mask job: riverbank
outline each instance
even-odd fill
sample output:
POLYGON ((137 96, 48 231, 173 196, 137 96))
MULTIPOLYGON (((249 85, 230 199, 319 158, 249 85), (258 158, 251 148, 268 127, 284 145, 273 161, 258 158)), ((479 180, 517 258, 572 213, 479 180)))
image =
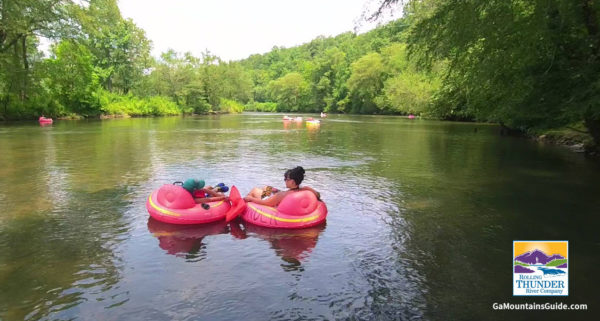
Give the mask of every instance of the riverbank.
POLYGON ((600 152, 598 146, 595 145, 591 136, 583 128, 573 127, 563 127, 565 128, 554 129, 545 131, 533 136, 532 138, 537 141, 546 144, 562 145, 577 153, 584 153, 588 156, 596 158, 600 158, 600 152))
MULTIPOLYGON (((48 118, 52 118, 56 120, 73 120, 96 119, 102 119, 100 120, 109 119, 132 118, 159 117, 189 116, 214 115, 231 114, 236 113, 228 110, 220 110, 218 111, 209 111, 201 113, 182 113, 174 115, 158 115, 146 114, 142 115, 118 114, 103 114, 87 116, 84 116, 76 114, 72 114, 60 116, 48 116, 48 118)), ((39 116, 35 116, 33 117, 26 117, 11 119, 0 118, 0 123, 4 122, 23 121, 37 121, 39 116)))
POLYGON ((584 153, 586 157, 599 158, 600 160, 600 150, 599 146, 595 144, 593 138, 582 124, 576 124, 559 128, 544 130, 523 131, 523 130, 509 128, 500 123, 500 135, 505 136, 521 137, 533 140, 543 144, 550 144, 563 146, 576 153, 584 153))
MULTIPOLYGON (((102 119, 109 119, 130 118, 134 118, 157 117, 163 117, 186 116, 191 116, 214 115, 218 115, 231 114, 231 111, 209 111, 202 113, 184 113, 177 115, 166 116, 162 115, 158 116, 152 115, 139 115, 117 114, 102 114, 98 116, 88 117, 93 119, 97 118, 102 119)), ((75 118, 63 117, 56 118, 62 120, 85 119, 84 117, 75 118)))

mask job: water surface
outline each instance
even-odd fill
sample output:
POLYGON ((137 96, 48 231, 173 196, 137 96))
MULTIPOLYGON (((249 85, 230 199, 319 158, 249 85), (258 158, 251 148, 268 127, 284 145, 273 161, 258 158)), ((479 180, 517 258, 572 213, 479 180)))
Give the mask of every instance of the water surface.
MULTIPOLYGON (((60 121, 44 128, 35 123, 2 124, 0 132, 0 320, 53 320, 58 319, 109 320, 428 320, 505 319, 520 314, 492 311, 493 302, 547 302, 588 303, 593 310, 598 299, 595 275, 599 251, 600 165, 562 148, 499 135, 499 129, 492 125, 453 123, 374 116, 330 116, 318 127, 281 122, 282 115, 247 114, 221 116, 125 119, 97 121, 60 121), (283 171, 299 164, 307 170, 305 184, 319 190, 330 211, 325 225, 300 231, 270 230, 241 223, 178 227, 150 220, 144 204, 149 194, 162 185, 189 178, 203 178, 208 184, 233 183, 244 193, 259 183, 284 188, 283 171), (512 240, 569 240, 570 297, 563 298, 512 298, 512 240)), ((567 313, 550 313, 543 318, 562 319, 567 313)), ((571 319, 590 316, 581 312, 568 314, 571 319)))

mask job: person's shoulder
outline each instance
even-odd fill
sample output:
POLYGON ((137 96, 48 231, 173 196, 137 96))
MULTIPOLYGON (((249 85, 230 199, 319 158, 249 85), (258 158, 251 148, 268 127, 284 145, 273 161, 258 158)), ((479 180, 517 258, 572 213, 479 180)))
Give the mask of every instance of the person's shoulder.
POLYGON ((273 195, 280 197, 281 198, 282 198, 289 194, 289 193, 293 191, 290 190, 285 190, 287 191, 281 191, 273 195))
POLYGON ((289 190, 285 191, 281 191, 273 195, 272 197, 275 197, 278 201, 279 202, 289 194, 293 192, 292 190, 289 190))

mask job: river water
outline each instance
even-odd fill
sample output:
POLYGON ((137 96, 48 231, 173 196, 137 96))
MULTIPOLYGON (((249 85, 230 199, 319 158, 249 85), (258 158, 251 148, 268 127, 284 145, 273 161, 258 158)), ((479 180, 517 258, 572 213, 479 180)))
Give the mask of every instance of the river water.
POLYGON ((526 312, 493 311, 492 303, 554 302, 587 303, 591 312, 545 313, 545 319, 588 318, 599 303, 595 265, 599 263, 600 165, 563 148, 522 139, 499 136, 499 127, 484 124, 440 122, 393 117, 332 115, 316 127, 300 123, 282 123, 280 114, 251 114, 193 117, 120 119, 99 121, 58 121, 44 128, 33 122, 0 125, 0 320, 401 320, 505 320, 526 312), (270 184, 284 189, 283 172, 300 164, 307 170, 304 184, 319 190, 329 209, 326 225, 304 230, 290 231, 259 228, 237 221, 230 226, 220 223, 203 226, 174 226, 150 220, 144 204, 150 193, 162 185, 190 178, 202 178, 209 184, 235 184, 243 194, 256 185, 270 184), (512 240, 569 240, 569 296, 556 298, 512 297, 512 240))

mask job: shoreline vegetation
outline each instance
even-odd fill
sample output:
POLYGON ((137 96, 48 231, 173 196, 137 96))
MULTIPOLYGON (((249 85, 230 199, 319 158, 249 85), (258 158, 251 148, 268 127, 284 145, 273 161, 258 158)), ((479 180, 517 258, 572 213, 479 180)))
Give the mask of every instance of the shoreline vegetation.
POLYGON ((153 44, 133 21, 122 17, 116 0, 90 0, 86 5, 71 1, 40 0, 33 2, 8 2, 1 6, 0 43, 0 120, 36 119, 41 115, 60 119, 137 117, 200 114, 237 113, 242 111, 395 115, 415 114, 426 119, 481 122, 501 124, 501 134, 534 138, 540 142, 562 144, 590 155, 600 155, 600 99, 596 95, 600 68, 600 4, 588 2, 582 7, 567 0, 511 6, 511 1, 490 4, 487 0, 400 1, 382 0, 382 7, 404 5, 404 16, 363 34, 348 32, 332 37, 318 37, 307 43, 292 48, 276 47, 264 54, 255 54, 238 61, 224 61, 207 50, 198 57, 169 50, 156 57, 149 55, 153 44), (39 35, 51 41, 49 52, 41 51, 39 35), (508 26, 499 31, 497 25, 508 26))

